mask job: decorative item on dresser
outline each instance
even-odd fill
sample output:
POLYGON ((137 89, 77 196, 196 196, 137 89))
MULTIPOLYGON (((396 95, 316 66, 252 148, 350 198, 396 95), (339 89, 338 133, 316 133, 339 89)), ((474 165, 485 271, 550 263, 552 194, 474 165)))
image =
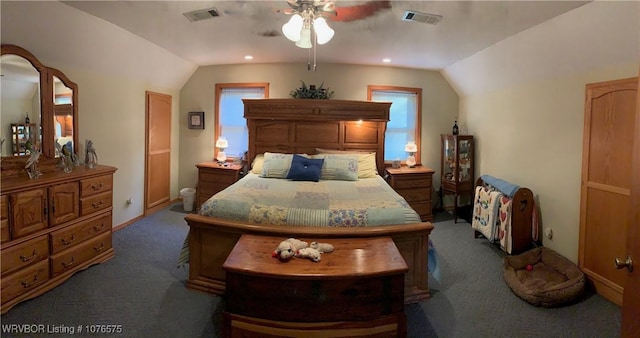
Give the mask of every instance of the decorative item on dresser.
POLYGON ((34 181, 25 175, 20 177, 2 178, 2 208, 1 281, 2 291, 1 300, 3 313, 21 301, 35 297, 62 283, 74 273, 94 264, 104 262, 113 256, 111 237, 112 219, 112 177, 117 168, 106 166, 97 166, 93 169, 79 167, 69 174, 60 171, 46 173, 34 181))
POLYGON ((243 165, 228 164, 227 167, 216 162, 203 162, 196 165, 198 169, 197 202, 197 208, 209 198, 218 192, 223 190, 230 185, 237 181, 241 176, 243 165))
POLYGON ((474 143, 473 136, 469 135, 453 135, 441 134, 441 141, 441 198, 448 194, 454 194, 454 203, 453 208, 454 222, 457 222, 458 214, 458 200, 460 195, 466 194, 471 199, 473 199, 474 187, 474 143))
POLYGON ((386 169, 388 176, 388 181, 390 185, 397 193, 401 195, 420 216, 422 221, 433 221, 431 202, 432 190, 432 176, 435 171, 425 167, 419 166, 411 168, 407 167, 395 168, 390 168, 386 169))
MULTIPOLYGON (((33 132, 35 142, 29 151, 18 154, 2 152, 13 156, 3 157, 1 163, 1 197, 0 256, 1 312, 5 313, 18 303, 42 294, 64 282, 73 274, 94 264, 101 263, 114 256, 111 238, 112 226, 112 192, 114 167, 101 165, 93 168, 77 166, 78 130, 77 118, 78 112, 77 85, 71 81, 59 70, 42 65, 33 54, 17 46, 2 44, 0 61, 3 71, 2 88, 8 90, 17 84, 29 87, 31 94, 23 100, 32 106, 32 112, 40 112, 30 116, 29 122, 34 125, 33 132), (70 103, 65 105, 64 120, 68 122, 62 137, 55 127, 58 107, 53 98, 60 95, 68 96, 70 103), (63 158, 69 160, 68 172, 64 172, 58 165, 63 158), (56 144, 61 151, 56 152, 56 144), (40 79, 34 83, 33 78, 40 79)), ((14 111, 2 108, 0 121, 4 130, 9 130, 9 121, 15 120, 14 111)))

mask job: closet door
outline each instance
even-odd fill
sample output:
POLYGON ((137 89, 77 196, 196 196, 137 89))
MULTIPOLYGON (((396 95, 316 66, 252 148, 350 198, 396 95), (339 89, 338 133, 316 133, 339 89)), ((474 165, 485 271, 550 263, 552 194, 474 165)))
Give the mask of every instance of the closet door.
POLYGON ((626 257, 627 231, 630 224, 630 197, 632 177, 632 151, 634 136, 638 78, 634 78, 586 85, 585 122, 584 128, 581 193, 580 224, 579 265, 591 281, 599 294, 617 304, 622 305, 623 287, 626 275, 626 269, 616 270, 614 263, 616 257, 626 257))
POLYGON ((634 135, 633 160, 632 172, 637 174, 632 176, 631 200, 631 217, 627 241, 628 251, 626 257, 619 257, 625 261, 627 257, 632 259, 635 268, 627 273, 625 288, 622 311, 622 323, 621 338, 640 337, 640 309, 640 270, 637 265, 640 260, 640 153, 640 90, 638 94, 635 122, 636 131, 634 135))

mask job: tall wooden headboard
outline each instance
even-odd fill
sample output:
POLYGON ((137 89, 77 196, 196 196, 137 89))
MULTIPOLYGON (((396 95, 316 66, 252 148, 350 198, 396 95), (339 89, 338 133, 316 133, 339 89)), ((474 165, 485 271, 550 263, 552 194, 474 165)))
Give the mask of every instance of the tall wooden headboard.
POLYGON ((268 152, 315 154, 315 148, 376 152, 377 172, 384 173, 384 138, 391 102, 352 101, 341 100, 288 99, 244 99, 244 117, 246 118, 249 131, 249 140, 248 159, 253 160, 257 154, 268 152))

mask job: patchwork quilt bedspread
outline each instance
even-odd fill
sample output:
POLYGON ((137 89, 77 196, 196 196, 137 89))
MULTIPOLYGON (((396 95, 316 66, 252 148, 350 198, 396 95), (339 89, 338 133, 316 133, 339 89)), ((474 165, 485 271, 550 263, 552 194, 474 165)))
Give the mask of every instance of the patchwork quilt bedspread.
POLYGON ((399 195, 379 176, 352 181, 322 180, 318 182, 292 181, 285 179, 263 178, 255 174, 248 174, 236 183, 207 200, 200 208, 201 215, 259 224, 324 227, 355 227, 415 223, 420 221, 419 216, 400 195, 399 195))

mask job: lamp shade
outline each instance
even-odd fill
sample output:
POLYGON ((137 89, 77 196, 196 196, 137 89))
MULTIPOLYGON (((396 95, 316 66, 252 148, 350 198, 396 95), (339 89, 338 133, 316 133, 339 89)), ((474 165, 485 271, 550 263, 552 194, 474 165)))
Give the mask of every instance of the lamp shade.
POLYGON ((223 149, 228 148, 228 142, 226 138, 222 137, 220 137, 216 142, 215 147, 223 149))
POLYGON ((297 46, 301 48, 312 48, 311 37, 311 32, 310 28, 306 27, 305 27, 301 29, 300 34, 300 39, 294 44, 297 46))
POLYGON ((317 37, 317 43, 321 45, 326 43, 330 41, 334 35, 335 31, 329 27, 324 17, 319 17, 314 20, 314 29, 316 33, 317 37))
POLYGON ((407 143, 405 147, 405 151, 410 153, 414 153, 417 152, 417 146, 414 141, 407 143))
POLYGON ((282 31, 285 36, 290 40, 296 42, 300 40, 302 25, 303 27, 303 18, 298 14, 294 14, 291 18, 286 24, 282 26, 282 31))

